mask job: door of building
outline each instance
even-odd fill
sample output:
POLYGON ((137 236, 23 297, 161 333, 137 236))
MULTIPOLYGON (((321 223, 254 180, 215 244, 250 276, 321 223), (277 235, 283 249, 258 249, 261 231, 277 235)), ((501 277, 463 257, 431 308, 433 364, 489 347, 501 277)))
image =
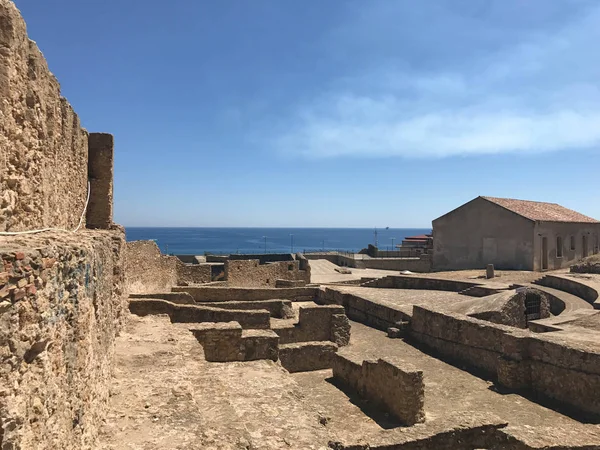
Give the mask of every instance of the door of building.
POLYGON ((541 265, 542 270, 548 270, 548 241, 547 237, 542 237, 542 241, 541 250, 542 253, 541 258, 541 265))
POLYGON ((584 258, 588 256, 588 242, 587 235, 583 235, 582 240, 583 249, 582 250, 582 254, 584 258))

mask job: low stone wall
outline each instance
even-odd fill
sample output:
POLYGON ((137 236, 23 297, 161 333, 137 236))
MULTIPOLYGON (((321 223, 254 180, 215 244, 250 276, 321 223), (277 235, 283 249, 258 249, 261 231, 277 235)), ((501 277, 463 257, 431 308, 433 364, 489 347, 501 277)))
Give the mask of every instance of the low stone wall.
POLYGON ((180 261, 176 261, 177 285, 188 285, 208 283, 212 281, 212 266, 209 264, 188 264, 180 261))
POLYGON ((425 421, 424 406, 424 391, 423 372, 396 359, 379 359, 375 361, 366 360, 361 363, 336 353, 333 357, 333 376, 344 385, 357 392, 362 397, 382 407, 401 422, 409 426, 425 421))
POLYGON ((269 359, 274 361, 278 360, 278 336, 270 330, 243 330, 241 325, 237 322, 229 322, 225 323, 207 323, 196 325, 190 330, 203 346, 206 361, 217 362, 246 361, 262 359, 269 359))
POLYGON ((370 269, 389 270, 402 271, 407 270, 412 272, 423 273, 431 272, 431 259, 429 255, 424 255, 420 257, 408 258, 379 258, 381 257, 359 260, 357 263, 356 267, 370 269))
POLYGON ((597 345, 575 340, 567 340, 559 334, 550 333, 536 334, 506 326, 492 324, 465 316, 446 313, 442 314, 415 305, 413 312, 410 334, 411 338, 451 360, 485 372, 491 378, 512 389, 532 391, 541 396, 562 404, 568 408, 595 415, 600 414, 600 398, 595 393, 600 391, 600 350, 597 345))
POLYGON ((187 287, 175 287, 171 290, 175 292, 186 292, 190 294, 196 302, 246 301, 264 300, 275 299, 287 299, 293 301, 311 301, 316 299, 319 289, 315 287, 291 288, 249 288, 198 286, 189 286, 187 287))
POLYGON ((408 289, 425 290, 432 290, 458 292, 479 286, 479 283, 474 283, 451 280, 431 278, 412 276, 391 275, 368 283, 368 287, 383 288, 408 289))
POLYGON ((291 300, 260 300, 258 301, 238 301, 216 302, 211 302, 195 303, 199 306, 207 306, 217 308, 235 310, 266 310, 270 312, 271 317, 282 319, 291 319, 295 317, 291 300))
POLYGON ((395 327, 398 322, 409 321, 411 317, 393 305, 373 302, 351 294, 343 293, 331 288, 320 289, 317 301, 320 304, 335 304, 343 306, 346 312, 347 317, 356 321, 384 331, 391 327, 395 327))
POLYGON ((306 285, 306 281, 302 280, 285 280, 277 279, 275 283, 275 287, 278 288, 302 287, 306 285))
POLYGON ((129 297, 131 299, 159 299, 168 301, 172 303, 179 304, 196 304, 193 298, 190 294, 183 292, 164 292, 162 293, 138 294, 130 294, 129 297))
POLYGON ((244 328, 265 329, 270 327, 270 313, 266 310, 251 311, 231 310, 203 306, 187 305, 179 305, 164 300, 154 299, 130 299, 129 308, 132 313, 141 316, 163 314, 167 314, 174 323, 229 322, 234 321, 240 323, 244 328))
POLYGON ((284 344, 279 346, 279 358, 283 367, 291 373, 327 369, 332 367, 334 354, 337 352, 338 347, 335 343, 328 341, 314 341, 307 342, 284 344))
POLYGON ((117 229, 110 231, 83 231, 76 233, 48 233, 10 238, 0 237, 0 346, 2 357, 0 368, 1 391, 0 402, 0 446, 4 449, 27 449, 42 448, 65 449, 95 448, 98 429, 105 414, 111 380, 115 337, 126 317, 126 298, 123 294, 124 288, 122 250, 125 244, 123 230, 117 229))
POLYGON ((542 279, 538 280, 536 284, 564 291, 581 298, 592 304, 598 300, 599 294, 597 290, 573 278, 560 276, 549 275, 545 275, 542 279))
POLYGON ((225 262, 225 278, 229 286, 260 287, 272 287, 276 286, 276 280, 304 281, 306 283, 310 282, 310 271, 301 271, 299 261, 283 261, 260 264, 258 259, 254 260, 229 260, 225 262))
POLYGON ((320 306, 316 305, 314 306, 301 306, 299 310, 299 319, 298 323, 290 326, 274 326, 273 329, 280 337, 280 343, 284 344, 311 341, 329 341, 334 342, 341 347, 349 344, 350 336, 350 324, 346 315, 343 307, 335 305, 320 306))

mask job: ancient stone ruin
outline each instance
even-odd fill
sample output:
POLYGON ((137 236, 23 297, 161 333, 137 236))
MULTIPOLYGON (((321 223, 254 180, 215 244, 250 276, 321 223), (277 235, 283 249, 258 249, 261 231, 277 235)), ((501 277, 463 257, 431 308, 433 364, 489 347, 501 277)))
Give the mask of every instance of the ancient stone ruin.
MULTIPOLYGON (((403 275, 386 267, 366 268, 347 263, 351 256, 237 255, 200 259, 192 255, 164 256, 153 241, 125 242, 124 229, 113 223, 113 153, 120 148, 111 135, 84 130, 35 43, 28 39, 24 20, 11 0, 0 0, 0 449, 512 449, 600 449, 600 277, 594 273, 499 273, 468 278, 459 272, 403 275)), ((592 272, 589 261, 573 272, 592 272)))

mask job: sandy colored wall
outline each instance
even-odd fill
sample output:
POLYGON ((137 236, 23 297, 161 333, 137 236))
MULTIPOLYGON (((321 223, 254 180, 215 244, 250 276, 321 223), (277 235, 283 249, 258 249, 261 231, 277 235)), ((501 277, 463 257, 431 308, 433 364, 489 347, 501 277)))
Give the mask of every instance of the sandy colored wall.
POLYGON ((188 287, 175 287, 172 291, 179 292, 186 292, 190 294, 196 302, 210 302, 255 300, 284 299, 288 299, 294 301, 311 301, 316 299, 318 294, 319 289, 315 287, 275 288, 261 288, 218 287, 204 286, 190 286, 188 287))
POLYGON ((424 391, 423 372, 399 360, 389 359, 381 359, 374 361, 363 361, 359 363, 339 354, 335 354, 333 360, 333 376, 344 385, 359 393, 360 396, 382 407, 406 425, 412 425, 425 421, 424 405, 425 395, 424 391))
POLYGON ((211 265, 205 264, 186 264, 177 259, 176 263, 177 284, 182 285, 188 285, 208 283, 211 282, 211 273, 212 269, 211 265))
POLYGON ((411 338, 451 360, 483 371, 504 386, 517 390, 532 391, 539 395, 585 413, 600 414, 600 398, 595 393, 600 390, 600 353, 596 345, 577 341, 564 339, 560 334, 548 333, 536 334, 506 326, 493 324, 458 314, 440 313, 415 306, 411 323, 411 338))
POLYGON ((120 256, 124 241, 124 232, 116 231, 87 231, 82 233, 21 237, 13 240, 3 239, 0 264, 0 347, 2 363, 0 367, 0 417, 2 421, 1 448, 29 449, 40 448, 70 449, 93 448, 108 398, 112 372, 114 341, 126 313, 126 299, 123 293, 123 268, 120 256))
POLYGON ((177 258, 164 255, 161 254, 160 250, 154 241, 133 241, 126 244, 126 283, 128 293, 138 293, 167 292, 171 290, 171 287, 177 285, 177 258))
POLYGON ((6 0, 0 0, 0 231, 14 231, 53 227, 72 229, 76 227, 83 211, 87 194, 88 137, 72 107, 61 94, 59 83, 49 70, 46 61, 35 43, 28 39, 25 23, 13 2, 6 0))
POLYGON ((310 283, 310 272, 300 270, 300 261, 282 261, 263 264, 259 264, 259 260, 229 260, 225 262, 225 277, 229 286, 260 287, 272 287, 276 286, 276 280, 296 280, 310 283))
POLYGON ((433 222, 434 249, 433 254, 433 270, 483 269, 488 264, 494 264, 496 269, 511 270, 533 270, 534 248, 534 223, 482 198, 478 198, 433 222))
POLYGON ((281 326, 272 328, 279 336, 281 344, 285 344, 312 341, 331 341, 335 343, 339 346, 344 346, 349 344, 350 338, 351 327, 343 307, 338 305, 326 305, 322 306, 316 305, 314 306, 301 306, 299 310, 299 316, 298 323, 288 326, 281 326))
POLYGON ((586 235, 587 247, 587 256, 598 253, 598 241, 600 237, 600 224, 554 223, 556 222, 542 222, 536 224, 534 236, 534 270, 542 270, 541 262, 542 254, 542 237, 548 238, 548 269, 550 270, 570 267, 572 263, 581 259, 584 257, 584 244, 583 239, 586 235), (557 250, 557 237, 562 237, 563 257, 558 257, 557 250), (570 246, 571 235, 575 240, 575 248, 573 251, 570 246))

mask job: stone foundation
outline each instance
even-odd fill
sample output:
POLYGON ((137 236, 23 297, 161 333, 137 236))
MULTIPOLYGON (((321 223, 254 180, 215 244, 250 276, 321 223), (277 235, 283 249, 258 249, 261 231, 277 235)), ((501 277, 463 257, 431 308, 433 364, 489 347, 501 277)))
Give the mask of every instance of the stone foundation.
POLYGON ((279 345, 279 358, 283 367, 290 372, 302 372, 332 368, 333 358, 339 347, 334 343, 329 341, 313 341, 311 342, 304 342, 279 345))
POLYGON ((274 361, 278 360, 278 336, 270 330, 243 330, 239 322, 230 322, 226 323, 207 323, 196 325, 189 329, 203 346, 206 361, 215 362, 248 361, 262 359, 269 359, 274 361))
POLYGON ((237 301, 215 302, 211 302, 195 303, 199 306, 206 306, 216 308, 236 310, 259 310, 264 309, 270 312, 271 317, 283 319, 289 319, 294 318, 294 312, 292 308, 292 304, 290 300, 262 300, 258 301, 237 301))
POLYGON ((320 288, 313 287, 291 288, 261 288, 221 287, 199 286, 190 286, 188 287, 174 287, 173 292, 186 292, 190 294, 196 302, 244 301, 252 300, 287 299, 294 301, 312 301, 316 299, 320 288))
POLYGON ((330 305, 322 306, 317 305, 313 306, 301 306, 299 309, 299 320, 297 324, 280 326, 274 326, 274 331, 280 336, 280 342, 284 344, 311 341, 331 341, 340 346, 348 345, 350 337, 350 324, 346 315, 343 307, 335 305, 330 305))
POLYGON ((566 340, 559 335, 548 333, 539 334, 487 322, 456 314, 435 312, 415 305, 411 325, 410 338, 453 362, 479 370, 502 385, 511 389, 529 391, 542 398, 549 399, 569 409, 596 416, 600 416, 600 398, 595 393, 600 391, 600 352, 596 346, 584 341, 566 340))
POLYGON ((382 359, 375 361, 366 361, 358 362, 336 353, 333 357, 333 376, 344 385, 358 393, 362 397, 382 407, 404 424, 409 425, 424 422, 425 418, 424 409, 424 391, 423 372, 396 360, 382 359))
POLYGON ((174 323, 229 322, 234 321, 240 323, 244 328, 261 329, 268 329, 270 325, 270 313, 266 310, 255 310, 251 311, 229 310, 202 306, 188 305, 179 305, 164 300, 154 299, 130 299, 129 308, 132 313, 141 316, 163 314, 167 314, 174 323))

